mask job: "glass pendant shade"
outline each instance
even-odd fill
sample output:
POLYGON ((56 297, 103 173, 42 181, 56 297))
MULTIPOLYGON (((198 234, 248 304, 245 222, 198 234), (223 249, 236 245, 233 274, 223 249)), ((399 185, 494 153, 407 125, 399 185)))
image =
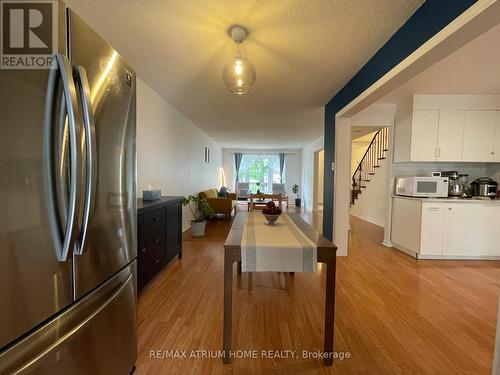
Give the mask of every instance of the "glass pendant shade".
POLYGON ((249 92, 254 86, 256 78, 256 72, 251 62, 247 59, 241 56, 239 50, 237 56, 226 64, 223 70, 223 79, 224 83, 230 92, 239 95, 249 92))

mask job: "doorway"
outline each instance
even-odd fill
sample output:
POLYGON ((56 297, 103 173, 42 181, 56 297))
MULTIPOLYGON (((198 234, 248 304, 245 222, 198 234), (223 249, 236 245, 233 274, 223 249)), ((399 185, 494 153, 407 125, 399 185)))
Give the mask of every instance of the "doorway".
POLYGON ((324 149, 320 149, 314 153, 314 170, 313 203, 312 211, 323 211, 323 199, 324 177, 324 149))
POLYGON ((389 150, 389 129, 386 127, 370 126, 351 126, 351 173, 350 214, 364 220, 381 227, 385 227, 385 220, 387 215, 388 177, 388 162, 387 158, 389 150))

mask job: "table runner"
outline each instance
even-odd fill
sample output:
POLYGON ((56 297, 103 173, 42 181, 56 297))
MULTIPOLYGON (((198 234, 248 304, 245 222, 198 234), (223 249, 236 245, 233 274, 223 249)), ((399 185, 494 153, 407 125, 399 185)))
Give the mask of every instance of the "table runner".
POLYGON ((241 263, 243 272, 275 271, 280 272, 315 272, 317 265, 317 248, 313 242, 308 239, 286 213, 283 213, 273 225, 268 224, 263 214, 257 211, 249 213, 245 222, 243 229, 241 244, 241 263))

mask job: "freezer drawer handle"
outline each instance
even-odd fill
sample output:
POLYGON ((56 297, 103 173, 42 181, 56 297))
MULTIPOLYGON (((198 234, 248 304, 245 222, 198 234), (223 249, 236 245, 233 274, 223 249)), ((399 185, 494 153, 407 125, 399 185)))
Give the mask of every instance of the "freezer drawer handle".
MULTIPOLYGON (((45 194, 47 202, 49 224, 58 261, 66 261, 69 251, 73 249, 77 240, 78 223, 76 219, 77 213, 81 210, 79 201, 81 185, 83 179, 81 167, 82 154, 80 149, 82 128, 81 123, 81 116, 78 105, 76 91, 71 71, 71 66, 67 58, 62 55, 56 55, 55 62, 56 69, 52 68, 49 74, 45 106, 44 127, 44 172, 45 194), (66 220, 64 232, 57 214, 57 205, 55 201, 57 193, 55 178, 57 174, 54 169, 56 164, 54 160, 53 142, 54 120, 53 116, 54 106, 54 98, 59 72, 63 88, 64 102, 60 107, 65 109, 68 121, 69 155, 69 197, 64 214, 66 220)), ((60 117, 58 121, 66 121, 66 115, 60 117)))
POLYGON ((96 186, 97 170, 96 133, 93 112, 93 105, 91 99, 89 82, 85 68, 77 65, 74 69, 74 74, 80 95, 83 112, 83 119, 85 139, 85 153, 86 151, 85 166, 86 170, 85 175, 85 186, 83 214, 80 233, 78 240, 78 245, 75 250, 75 255, 82 255, 85 251, 88 234, 88 230, 94 207, 96 186))

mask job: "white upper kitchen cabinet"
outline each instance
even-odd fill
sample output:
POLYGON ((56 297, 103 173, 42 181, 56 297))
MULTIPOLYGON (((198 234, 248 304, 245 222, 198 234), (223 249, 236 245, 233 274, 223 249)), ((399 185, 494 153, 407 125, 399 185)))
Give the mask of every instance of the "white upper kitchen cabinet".
POLYGON ((497 111, 496 116, 496 128, 495 133, 494 152, 494 162, 500 162, 500 111, 497 111))
POLYGON ((495 132, 497 117, 497 111, 465 111, 464 137, 463 148, 463 161, 490 162, 494 161, 495 137, 495 132))
POLYGON ((436 155, 438 137, 439 115, 439 111, 435 110, 414 110, 412 120, 411 142, 410 159, 412 161, 435 161, 437 154, 436 155))
POLYGON ((439 161, 453 161, 462 160, 464 136, 464 127, 465 111, 455 110, 441 110, 439 113, 438 138, 437 145, 436 159, 439 161))

